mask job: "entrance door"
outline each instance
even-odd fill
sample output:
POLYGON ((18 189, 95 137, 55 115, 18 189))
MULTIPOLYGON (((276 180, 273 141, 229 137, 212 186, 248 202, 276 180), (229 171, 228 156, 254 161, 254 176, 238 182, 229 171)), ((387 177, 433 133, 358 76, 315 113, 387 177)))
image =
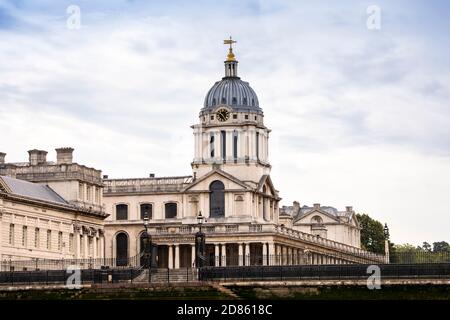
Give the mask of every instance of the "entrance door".
POLYGON ((127 234, 123 233, 119 233, 116 237, 116 265, 119 266, 127 266, 128 264, 128 238, 127 234))

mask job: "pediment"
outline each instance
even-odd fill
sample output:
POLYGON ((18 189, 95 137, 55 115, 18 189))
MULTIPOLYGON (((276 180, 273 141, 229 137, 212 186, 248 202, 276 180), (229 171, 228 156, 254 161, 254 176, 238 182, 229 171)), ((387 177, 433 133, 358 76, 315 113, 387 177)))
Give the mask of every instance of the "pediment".
POLYGON ((311 218, 315 216, 318 216, 322 218, 324 224, 328 223, 332 223, 339 222, 339 218, 323 210, 314 208, 309 212, 306 214, 302 216, 294 222, 294 225, 298 224, 307 223, 311 223, 311 218))
POLYGON ((265 193, 274 197, 278 197, 278 192, 275 188, 271 179, 269 175, 263 175, 260 180, 258 184, 257 191, 263 193, 264 193, 264 190, 266 191, 265 193))
POLYGON ((187 187, 182 192, 205 191, 209 191, 210 184, 214 181, 218 180, 222 182, 225 186, 225 190, 237 190, 248 191, 252 190, 252 188, 240 180, 233 176, 219 169, 216 169, 203 176, 187 187))

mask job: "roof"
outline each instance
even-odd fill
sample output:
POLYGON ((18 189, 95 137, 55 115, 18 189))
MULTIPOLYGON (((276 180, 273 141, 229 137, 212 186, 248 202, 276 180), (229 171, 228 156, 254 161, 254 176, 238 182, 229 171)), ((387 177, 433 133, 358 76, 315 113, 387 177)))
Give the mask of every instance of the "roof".
MULTIPOLYGON (((312 211, 317 210, 317 208, 304 205, 296 211, 293 206, 282 206, 280 209, 280 215, 289 215, 293 217, 296 221, 300 219, 312 211)), ((320 210, 328 214, 337 218, 343 218, 352 219, 353 211, 339 211, 335 208, 330 206, 320 206, 320 210)))
POLYGON ((52 189, 48 186, 29 182, 22 180, 6 176, 0 176, 0 181, 6 188, 8 193, 29 198, 50 202, 67 205, 69 203, 52 189))
POLYGON ((259 106, 259 102, 255 91, 250 87, 249 83, 241 80, 237 77, 225 77, 220 81, 216 82, 208 92, 205 98, 204 105, 202 111, 210 111, 219 105, 226 105, 237 111, 251 111, 262 112, 259 106))

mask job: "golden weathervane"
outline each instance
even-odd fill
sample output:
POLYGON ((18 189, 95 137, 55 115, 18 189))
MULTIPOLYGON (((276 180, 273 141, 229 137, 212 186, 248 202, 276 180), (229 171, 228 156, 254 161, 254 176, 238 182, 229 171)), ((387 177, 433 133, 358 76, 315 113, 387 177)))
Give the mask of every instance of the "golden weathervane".
POLYGON ((231 36, 230 37, 230 38, 226 40, 224 40, 224 44, 228 44, 230 46, 229 48, 229 52, 227 56, 227 61, 235 61, 235 56, 232 50, 233 49, 232 47, 233 43, 235 43, 238 41, 233 40, 231 36))

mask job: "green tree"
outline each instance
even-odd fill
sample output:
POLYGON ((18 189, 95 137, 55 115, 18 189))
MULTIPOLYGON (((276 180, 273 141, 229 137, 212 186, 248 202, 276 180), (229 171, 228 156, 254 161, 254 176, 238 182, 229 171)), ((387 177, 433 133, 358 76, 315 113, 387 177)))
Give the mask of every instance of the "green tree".
POLYGON ((450 254, 450 247, 449 243, 448 243, 444 241, 439 241, 441 242, 434 242, 433 245, 433 252, 449 252, 450 254))
POLYGON ((385 237, 383 224, 380 222, 371 218, 371 217, 366 214, 357 214, 357 218, 361 228, 361 244, 364 249, 370 252, 378 253, 383 254, 385 251, 385 237))
POLYGON ((431 252, 432 246, 427 242, 423 242, 422 248, 424 251, 431 252))

